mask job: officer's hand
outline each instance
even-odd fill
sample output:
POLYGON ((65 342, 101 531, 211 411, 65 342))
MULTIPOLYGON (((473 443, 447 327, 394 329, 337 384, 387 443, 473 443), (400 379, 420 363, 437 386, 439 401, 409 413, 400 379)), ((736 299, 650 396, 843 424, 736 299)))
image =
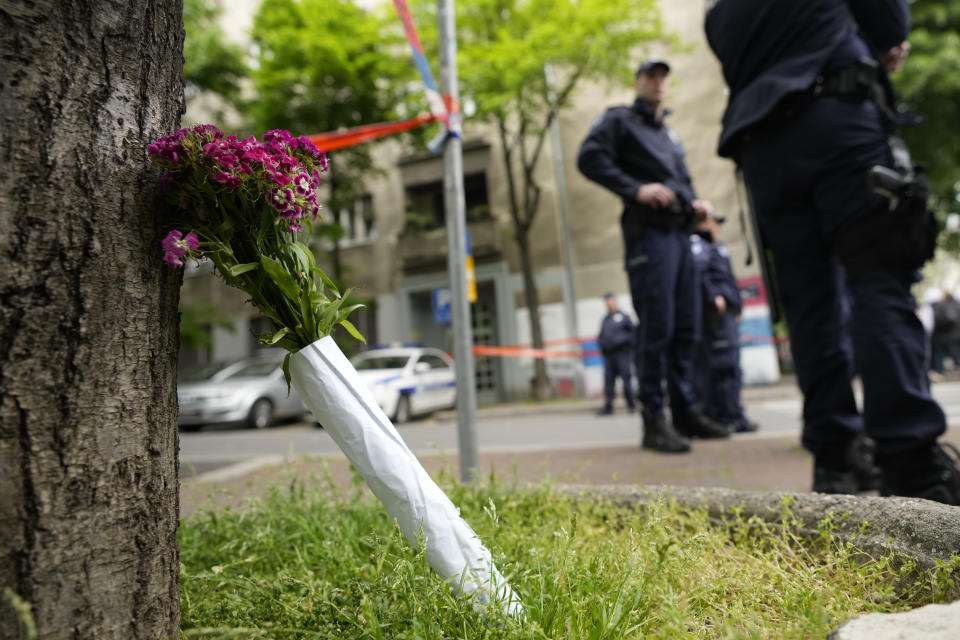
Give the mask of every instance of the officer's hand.
POLYGON ((910 50, 910 43, 905 41, 898 46, 892 48, 882 59, 882 61, 888 73, 896 72, 902 65, 910 50))
POLYGON ((636 196, 637 201, 643 204, 656 208, 668 207, 674 201, 676 197, 672 190, 661 183, 649 183, 641 186, 638 190, 636 196))
POLYGON ((715 307, 720 315, 724 314, 726 312, 727 306, 725 298, 721 295, 717 295, 714 300, 715 307))
POLYGON ((710 201, 697 199, 697 200, 692 201, 691 205, 696 215, 696 219, 699 221, 705 220, 714 210, 710 201))

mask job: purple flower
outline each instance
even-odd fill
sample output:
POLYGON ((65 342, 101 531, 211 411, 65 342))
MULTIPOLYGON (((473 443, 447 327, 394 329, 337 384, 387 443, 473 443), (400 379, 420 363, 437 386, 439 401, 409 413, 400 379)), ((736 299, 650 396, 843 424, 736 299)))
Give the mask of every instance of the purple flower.
POLYGON ((165 252, 164 259, 171 267, 178 267, 183 266, 182 257, 196 252, 199 248, 199 240, 195 233, 189 232, 185 237, 181 231, 175 229, 170 231, 163 240, 161 244, 165 252))
POLYGON ((223 153, 217 158, 221 166, 228 169, 232 169, 237 163, 237 157, 230 153, 223 153))
MULTIPOLYGON (((216 126, 208 124, 200 124, 193 127, 193 131, 205 137, 208 137, 217 140, 223 138, 223 133, 216 126)), ((182 129, 182 131, 189 134, 190 129, 182 129)))
POLYGON ((290 176, 283 172, 277 172, 272 175, 273 182, 281 186, 285 186, 289 185, 291 181, 290 176))
POLYGON ((302 196, 306 196, 312 189, 312 184, 308 175, 302 172, 295 175, 293 179, 293 184, 297 193, 302 196))
POLYGON ((300 224, 296 222, 291 222, 288 229, 289 232, 298 232, 303 231, 303 226, 300 224))
POLYGON ((178 268, 183 266, 183 261, 174 254, 167 252, 164 256, 163 260, 172 268, 178 268))
POLYGON ((276 210, 282 214, 287 212, 290 208, 292 204, 292 197, 288 200, 286 196, 286 193, 278 188, 272 188, 268 200, 269 204, 276 210))
POLYGON ((304 136, 301 136, 296 139, 299 141, 300 148, 308 152, 314 159, 318 159, 322 153, 310 139, 304 136))
POLYGON ((292 156, 284 155, 279 162, 279 166, 284 170, 288 172, 301 165, 298 160, 292 156))
POLYGON ((328 157, 326 152, 321 152, 320 155, 319 160, 322 170, 325 172, 329 170, 329 164, 328 157))
POLYGON ((242 185, 242 180, 239 176, 226 172, 219 172, 211 177, 216 181, 222 183, 229 189, 235 189, 242 185))

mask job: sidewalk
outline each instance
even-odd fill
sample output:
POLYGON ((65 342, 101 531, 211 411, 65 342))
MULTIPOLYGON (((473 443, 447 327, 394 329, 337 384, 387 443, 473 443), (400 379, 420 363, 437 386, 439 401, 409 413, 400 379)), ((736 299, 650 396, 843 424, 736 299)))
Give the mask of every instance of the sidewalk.
MULTIPOLYGON (((483 406, 477 408, 478 415, 485 417, 508 417, 516 415, 541 414, 576 411, 594 411, 600 408, 603 402, 602 396, 591 398, 563 398, 540 402, 530 400, 483 406)), ((746 405, 756 401, 778 398, 800 398, 794 375, 783 376, 776 384, 744 387, 741 392, 741 400, 746 405)), ((441 411, 433 415, 439 420, 456 421, 456 411, 441 411)))
MULTIPOLYGON (((492 476, 499 482, 524 484, 548 480, 552 483, 699 486, 762 491, 809 492, 812 473, 812 458, 800 448, 797 433, 772 433, 738 434, 726 440, 695 441, 691 453, 675 455, 660 454, 639 449, 639 418, 636 445, 598 448, 571 449, 545 443, 540 451, 479 453, 479 475, 484 482, 492 476)), ((350 464, 341 457, 331 458, 300 458, 257 468, 240 477, 214 481, 201 479, 184 481, 181 486, 181 513, 186 516, 201 509, 244 505, 249 499, 265 495, 270 486, 289 486, 293 479, 301 479, 307 487, 328 485, 327 477, 336 486, 348 488, 351 482, 350 464)), ((519 415, 529 412, 548 413, 555 411, 590 414, 599 406, 596 400, 575 400, 543 404, 521 403, 479 409, 484 417, 519 415)), ((421 463, 432 475, 442 471, 450 478, 460 478, 459 461, 456 452, 420 456, 421 463)), ((799 397, 792 382, 788 384, 744 389, 744 401, 799 397)), ((960 426, 947 431, 945 440, 960 446, 960 426)), ((585 427, 589 428, 590 421, 585 419, 585 427)))

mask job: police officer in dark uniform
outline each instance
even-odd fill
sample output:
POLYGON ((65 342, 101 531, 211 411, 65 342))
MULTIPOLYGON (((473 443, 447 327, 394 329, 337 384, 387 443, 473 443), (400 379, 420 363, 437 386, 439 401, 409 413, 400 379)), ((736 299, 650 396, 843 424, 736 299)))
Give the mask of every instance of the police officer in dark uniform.
POLYGON ((582 174, 617 194, 624 202, 621 224, 624 240, 626 265, 634 307, 638 316, 637 337, 637 365, 644 430, 641 447, 664 452, 687 452, 690 447, 688 437, 727 437, 728 430, 704 417, 698 410, 693 386, 692 361, 700 330, 700 309, 697 276, 690 252, 688 233, 693 220, 712 211, 710 203, 696 198, 679 139, 663 122, 663 104, 669 67, 663 60, 647 60, 637 70, 635 85, 637 96, 634 105, 610 108, 595 124, 581 146, 577 164, 582 174), (666 377, 670 390, 673 426, 665 420, 663 382, 666 377))
POLYGON ((619 310, 614 293, 605 293, 604 299, 608 312, 602 322, 600 332, 597 339, 604 361, 604 389, 605 403, 603 408, 599 411, 599 415, 612 415, 616 378, 622 379, 623 393, 631 413, 635 411, 635 401, 632 384, 632 374, 635 332, 635 326, 629 316, 619 310))
POLYGON ((740 398, 742 379, 740 364, 739 320, 742 309, 739 287, 733 272, 727 247, 717 239, 719 226, 726 219, 713 213, 697 225, 697 230, 691 237, 691 249, 700 273, 703 311, 703 331, 695 362, 695 375, 697 394, 701 400, 703 412, 715 422, 728 425, 733 432, 754 432, 759 427, 746 417, 740 398))
POLYGON ((719 144, 720 155, 734 158, 742 169, 763 237, 773 254, 776 275, 789 328, 798 381, 804 396, 803 446, 814 455, 814 490, 848 494, 862 488, 864 461, 857 448, 861 428, 876 442, 875 461, 882 471, 881 494, 921 497, 960 505, 960 478, 955 449, 936 442, 945 429, 945 414, 931 396, 925 365, 924 335, 910 290, 919 266, 932 255, 936 232, 926 207, 924 182, 895 132, 898 124, 887 72, 896 69, 905 54, 910 19, 906 0, 708 0, 705 26, 709 44, 720 60, 730 93, 719 144), (859 413, 850 381, 855 370, 863 383, 863 416, 859 413), (844 320, 845 290, 852 301, 852 323, 844 320), (851 330, 853 350, 846 348, 851 330))

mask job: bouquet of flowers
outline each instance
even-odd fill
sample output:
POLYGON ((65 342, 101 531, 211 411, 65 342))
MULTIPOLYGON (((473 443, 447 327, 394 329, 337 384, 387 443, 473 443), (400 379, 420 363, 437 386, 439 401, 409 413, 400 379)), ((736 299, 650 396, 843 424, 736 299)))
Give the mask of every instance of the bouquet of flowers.
POLYGON ((328 169, 327 156, 305 137, 294 137, 284 130, 268 131, 259 141, 254 135, 241 140, 234 136, 226 136, 213 125, 197 125, 166 136, 147 147, 153 163, 167 170, 160 186, 174 206, 173 228, 163 241, 164 259, 172 267, 182 267, 184 257, 207 257, 227 284, 248 293, 251 302, 276 325, 276 332, 257 336, 261 343, 296 351, 329 334, 339 324, 358 340, 364 339, 346 317, 362 305, 345 305, 346 298, 316 264, 311 250, 300 241, 300 236, 318 221, 321 209, 317 193, 322 173, 328 169))
POLYGON ((260 343, 288 349, 283 367, 286 378, 361 475, 414 546, 422 533, 426 556, 433 569, 457 591, 471 596, 478 605, 497 603, 507 614, 522 615, 522 605, 493 562, 490 554, 443 491, 430 478, 329 335, 338 324, 359 340, 364 339, 346 317, 361 305, 349 305, 332 281, 317 267, 312 252, 298 238, 318 221, 321 208, 317 193, 322 171, 327 169, 327 158, 308 139, 277 130, 265 133, 262 138, 226 136, 210 124, 180 130, 148 146, 151 161, 166 170, 160 187, 173 205, 171 230, 162 242, 165 260, 171 267, 182 267, 184 258, 208 258, 226 283, 249 294, 250 302, 274 322, 276 331, 258 336, 260 343))

